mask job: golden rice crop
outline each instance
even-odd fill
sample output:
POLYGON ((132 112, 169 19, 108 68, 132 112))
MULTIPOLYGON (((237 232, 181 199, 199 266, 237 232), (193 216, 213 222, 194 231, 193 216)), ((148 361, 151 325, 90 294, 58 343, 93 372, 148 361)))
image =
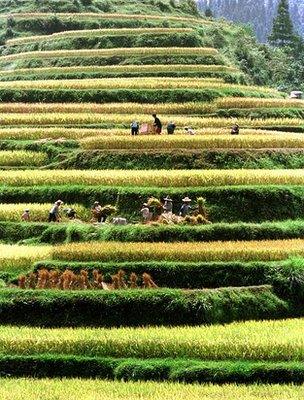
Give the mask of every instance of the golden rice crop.
POLYGON ((263 98, 258 99, 256 98, 245 98, 239 97, 241 98, 235 97, 234 98, 229 97, 221 98, 215 100, 215 104, 218 108, 223 109, 245 108, 243 109, 252 108, 304 108, 304 100, 298 100, 278 98, 277 99, 273 98, 269 99, 263 98))
POLYGON ((221 242, 197 242, 187 243, 183 242, 177 243, 147 243, 143 246, 139 246, 138 243, 103 242, 77 243, 55 246, 52 252, 53 259, 58 259, 68 261, 140 261, 148 260, 183 261, 229 261, 233 260, 252 261, 259 260, 263 261, 282 260, 295 255, 304 256, 304 239, 291 239, 293 240, 253 241, 247 241, 237 242, 233 241, 221 242))
POLYGON ((0 327, 0 353, 10 355, 61 354, 91 356, 153 358, 188 358, 208 360, 265 360, 278 361, 283 360, 304 361, 304 340, 303 336, 304 324, 304 319, 292 319, 288 320, 268 321, 251 321, 227 324, 195 327, 161 327, 97 329, 82 328, 78 329, 45 329, 22 327, 0 327))
POLYGON ((119 28, 101 29, 79 30, 63 31, 54 33, 50 35, 31 36, 27 36, 19 38, 7 40, 5 45, 11 46, 23 44, 34 43, 44 41, 48 41, 64 39, 78 37, 88 37, 111 36, 128 36, 135 35, 152 34, 159 35, 163 34, 180 33, 188 33, 193 32, 193 28, 164 28, 158 27, 156 28, 119 28))
POLYGON ((0 151, 0 166, 40 166, 46 163, 48 158, 46 154, 41 152, 35 152, 19 150, 12 151, 0 151))
MULTIPOLYGON (((137 120, 140 124, 153 121, 151 114, 138 114, 134 113, 124 114, 73 113, 72 113, 33 113, 29 114, 19 113, 1 114, 1 124, 6 126, 23 125, 37 126, 50 125, 74 125, 107 124, 124 125, 128 128, 132 120, 137 120)), ((272 118, 260 119, 242 118, 236 119, 228 118, 206 117, 199 117, 183 115, 161 115, 161 119, 165 127, 168 122, 174 121, 178 128, 183 128, 190 125, 193 129, 218 128, 225 128, 230 129, 233 123, 237 121, 241 129, 247 127, 253 128, 274 127, 298 127, 304 125, 303 119, 297 118, 272 118)))
POLYGON ((139 77, 135 78, 117 78, 87 79, 47 80, 25 81, 10 81, 0 82, 0 89, 53 89, 88 89, 159 89, 166 88, 170 89, 187 88, 199 89, 202 88, 225 88, 263 91, 276 93, 273 89, 264 88, 252 86, 238 85, 224 83, 222 79, 218 78, 176 78, 168 77, 164 78, 144 77, 139 77))
POLYGON ((115 382, 99 380, 63 379, 42 379, 22 378, 17 379, 0 379, 0 395, 1 399, 28 400, 74 400, 78 397, 80 392, 82 400, 119 400, 124 399, 135 400, 139 399, 144 400, 174 400, 183 398, 191 400, 230 400, 234 399, 245 400, 298 400, 304 398, 304 387, 300 385, 239 385, 235 384, 223 385, 200 385, 196 384, 188 385, 182 383, 154 382, 115 382))
POLYGON ((147 47, 141 48, 122 48, 100 49, 63 50, 45 51, 39 51, 25 52, 7 55, 0 57, 0 63, 4 63, 8 61, 21 60, 37 58, 47 59, 54 58, 75 58, 109 57, 127 57, 131 56, 133 57, 140 56, 140 57, 169 55, 172 56, 176 55, 179 56, 216 56, 220 53, 214 48, 206 48, 198 47, 194 48, 180 47, 174 47, 166 48, 168 47, 155 48, 147 47))
MULTIPOLYGON (((36 128, 25 127, 15 128, 0 128, 0 140, 6 139, 15 140, 33 140, 46 141, 50 139, 80 139, 95 136, 130 136, 130 132, 129 129, 111 129, 77 128, 67 128, 58 126, 60 127, 44 128, 46 127, 36 128)), ((265 130, 259 129, 242 129, 242 135, 285 135, 285 133, 280 131, 265 130)), ((229 128, 207 128, 205 129, 196 130, 196 135, 224 135, 229 133, 229 128)), ((185 134, 185 130, 177 129, 175 136, 185 134)))
POLYGON ((50 185, 67 185, 71 184, 88 185, 123 186, 160 187, 201 187, 216 186, 239 185, 304 185, 304 170, 297 169, 291 170, 284 170, 168 170, 101 170, 38 170, 32 171, 28 170, 20 171, 13 170, 7 171, 0 171, 0 185, 19 186, 50 185))
POLYGON ((27 268, 31 266, 34 262, 40 259, 45 259, 49 257, 51 253, 51 246, 26 246, 12 245, 0 244, 0 270, 10 269, 19 270, 23 268, 27 268))
POLYGON ((0 76, 9 76, 39 74, 58 74, 81 73, 101 73, 108 74, 131 73, 165 73, 176 72, 178 69, 179 74, 184 73, 192 73, 190 72, 201 73, 205 72, 210 73, 236 73, 240 71, 236 68, 231 66, 221 65, 207 65, 177 64, 179 65, 172 64, 164 65, 161 64, 157 65, 121 65, 99 66, 95 65, 89 66, 54 67, 29 68, 10 70, 0 70, 0 76))
POLYGON ((159 103, 155 104, 137 103, 66 103, 0 103, 0 113, 64 113, 104 113, 108 114, 123 113, 128 114, 132 113, 145 114, 150 114, 153 112, 165 114, 177 114, 210 113, 216 110, 212 103, 200 102, 186 102, 184 103, 159 103))
POLYGON ((202 89, 218 89, 223 90, 227 89, 232 90, 254 91, 257 93, 263 93, 273 95, 279 95, 275 89, 265 87, 241 85, 239 84, 224 83, 222 79, 218 78, 193 78, 183 77, 179 78, 169 77, 164 78, 146 77, 137 77, 135 78, 115 78, 93 79, 40 80, 32 81, 6 81, 0 82, 0 89, 28 90, 33 89, 53 89, 51 90, 62 89, 86 90, 95 89, 159 89, 202 89))
POLYGON ((187 135, 167 136, 139 136, 130 138, 126 136, 98 136, 86 138, 81 140, 81 146, 86 149, 176 149, 230 148, 239 149, 243 149, 282 148, 304 148, 304 140, 303 135, 282 134, 280 135, 258 135, 230 136, 226 135, 186 136, 187 135))
MULTIPOLYGON (((30 209, 30 221, 36 222, 40 222, 47 221, 48 217, 49 210, 51 209, 52 204, 40 203, 7 203, 3 204, 0 204, 0 221, 21 221, 21 216, 25 209, 30 209)), ((68 219, 65 215, 64 210, 66 208, 74 208, 77 213, 78 217, 84 220, 89 220, 91 217, 91 213, 89 209, 81 205, 77 204, 70 205, 64 205, 62 209, 61 216, 63 221, 68 221, 68 219)))

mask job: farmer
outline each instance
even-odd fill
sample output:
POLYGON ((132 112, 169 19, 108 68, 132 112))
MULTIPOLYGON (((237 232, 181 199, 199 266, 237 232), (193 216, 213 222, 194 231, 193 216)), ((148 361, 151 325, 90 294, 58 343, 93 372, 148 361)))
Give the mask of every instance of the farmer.
POLYGON ((30 221, 30 211, 29 209, 25 209, 22 215, 21 216, 21 220, 26 222, 30 221))
POLYGON ((60 200, 57 200, 52 207, 49 213, 48 223, 49 222, 59 222, 60 220, 60 208, 63 204, 64 203, 60 200))
POLYGON ((160 120, 157 116, 156 114, 152 114, 152 115, 154 118, 154 124, 153 124, 155 129, 155 133, 160 134, 161 134, 162 130, 162 124, 160 120))
POLYGON ((185 130, 187 134, 191 135, 195 135, 196 134, 192 127, 186 127, 185 130))
POLYGON ((76 210, 72 208, 68 208, 70 209, 67 209, 66 214, 69 219, 72 220, 76 219, 76 214, 77 216, 76 210))
POLYGON ((132 121, 131 126, 130 124, 131 130, 131 135, 133 136, 138 135, 139 129, 139 123, 136 121, 132 121))
POLYGON ((142 215, 143 221, 144 223, 148 223, 151 219, 151 213, 149 207, 147 203, 144 203, 141 210, 140 211, 142 215))
POLYGON ((92 215, 94 220, 97 220, 98 223, 102 222, 102 212, 101 214, 102 208, 99 202, 97 201, 95 201, 91 209, 92 215))
POLYGON ((164 199, 164 203, 163 208, 165 213, 172 213, 173 207, 173 200, 167 195, 164 199))
POLYGON ((239 135, 239 126, 238 124, 234 124, 232 127, 231 131, 231 135, 239 135))
POLYGON ((174 122, 169 122, 167 126, 167 131, 168 135, 174 134, 174 133, 176 126, 174 122))
POLYGON ((183 204, 182 204, 179 215, 183 217, 185 217, 190 213, 191 209, 191 204, 190 204, 192 200, 187 196, 186 197, 182 199, 183 204))

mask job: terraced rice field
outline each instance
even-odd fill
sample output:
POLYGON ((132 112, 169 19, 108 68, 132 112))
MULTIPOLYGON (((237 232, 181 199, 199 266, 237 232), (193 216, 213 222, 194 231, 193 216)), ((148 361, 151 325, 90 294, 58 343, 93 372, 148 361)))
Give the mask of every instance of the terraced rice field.
MULTIPOLYGON (((289 99, 287 94, 270 87, 256 86, 222 47, 217 48, 219 30, 226 39, 233 28, 229 23, 185 16, 103 13, 37 13, 12 14, 14 37, 7 39, 0 56, 0 319, 0 399, 68 399, 179 399, 299 399, 303 397, 304 371, 303 313, 304 251, 304 178, 303 101, 289 99), (148 124, 149 131, 154 121, 152 114, 157 114, 162 123, 162 135, 147 134, 131 137, 131 123, 148 124), (59 199, 63 201, 57 222, 47 223, 59 199), (175 134, 167 135, 167 125, 172 121, 176 126, 175 134), (25 209, 30 209, 30 221, 20 221, 25 209), (69 218, 65 212, 75 208, 77 219, 69 218), (239 135, 229 135, 234 124, 240 127, 239 135), (45 50, 53 48, 67 40, 62 50, 45 50), (32 27, 35 19, 37 27, 25 33, 24 26, 32 27), (185 128, 192 128, 194 135, 186 134, 185 128), (42 30, 41 26, 53 27, 56 20, 59 26, 42 30), (172 212, 166 199, 172 197, 172 212), (173 34, 179 39, 171 46, 173 34), (97 214, 99 204, 105 214, 97 214)), ((7 21, 8 15, 0 15, 0 19, 7 21)))

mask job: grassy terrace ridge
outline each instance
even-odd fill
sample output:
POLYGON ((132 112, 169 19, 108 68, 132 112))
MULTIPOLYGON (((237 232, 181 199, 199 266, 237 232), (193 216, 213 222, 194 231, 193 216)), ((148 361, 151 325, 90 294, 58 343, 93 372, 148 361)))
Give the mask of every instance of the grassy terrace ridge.
POLYGON ((83 399, 86 400, 92 399, 97 400, 119 400, 123 398, 134 399, 140 398, 143 400, 169 400, 181 398, 191 398, 191 400, 231 400, 232 398, 242 400, 258 400, 262 399, 273 400, 286 400, 288 395, 288 400, 297 400, 304 396, 304 389, 302 386, 288 385, 239 385, 235 384, 219 385, 187 385, 179 383, 127 382, 116 382, 97 380, 65 379, 9 379, 0 379, 0 396, 7 398, 13 396, 14 400, 22 400, 26 397, 29 400, 53 400, 55 395, 57 400, 74 400, 81 393, 83 399))
POLYGON ((220 73, 239 73, 239 71, 236 67, 223 65, 210 65, 180 64, 159 64, 155 65, 116 65, 100 66, 96 65, 88 66, 53 67, 32 68, 28 68, 9 70, 0 70, 0 77, 19 76, 24 76, 25 80, 27 75, 69 74, 76 73, 88 73, 92 72, 108 74, 131 73, 161 73, 176 72, 176 69, 179 69, 179 73, 220 73))
POLYGON ((304 149, 304 139, 302 134, 295 135, 287 133, 279 135, 260 135, 233 137, 227 135, 191 136, 176 136, 165 137, 143 136, 130 139, 128 136, 98 136, 81 139, 80 143, 81 147, 87 150, 93 150, 100 149, 104 150, 115 149, 130 149, 139 150, 156 149, 161 150, 166 149, 170 150, 177 149, 222 149, 226 148, 231 149, 280 149, 284 148, 299 149, 304 149))
POLYGON ((85 326, 98 327, 131 326, 172 326, 195 325, 232 322, 237 320, 286 318, 300 314, 293 311, 288 301, 284 301, 277 296, 269 285, 211 289, 204 290, 158 289, 143 289, 139 288, 112 291, 96 289, 92 290, 77 288, 73 290, 58 290, 57 288, 41 290, 11 289, 2 289, 0 293, 0 313, 2 325, 19 325, 49 327, 70 327, 85 326), (149 313, 142 312, 147 306, 149 309, 149 313), (71 310, 79 310, 76 314, 71 310))
POLYGON ((146 47, 142 48, 138 47, 136 48, 124 48, 102 49, 93 49, 67 50, 41 51, 24 52, 20 53, 7 55, 0 57, 0 64, 4 63, 8 61, 32 59, 65 58, 82 57, 82 58, 89 57, 112 57, 133 56, 131 57, 139 56, 143 57, 147 56, 168 55, 168 51, 171 56, 175 55, 188 56, 216 56, 220 54, 216 48, 192 47, 194 48, 178 47, 168 47, 170 48, 162 47, 158 48, 156 47, 150 48, 146 47))
POLYGON ((54 33, 50 35, 30 36, 23 37, 14 39, 10 39, 6 41, 6 46, 13 46, 22 44, 35 43, 43 41, 49 41, 68 38, 72 37, 88 37, 111 36, 123 36, 149 34, 155 34, 157 35, 175 33, 188 33, 193 32, 193 28, 160 28, 123 28, 115 29, 117 28, 101 29, 81 30, 67 31, 63 31, 54 33))
POLYGON ((0 171, 0 185, 15 186, 58 185, 93 185, 137 187, 165 187, 169 188, 178 187, 191 188, 198 187, 249 185, 304 185, 304 171, 300 169, 296 170, 211 170, 207 171, 203 170, 181 170, 175 171, 159 170, 157 174, 152 170, 137 170, 133 171, 119 170, 60 170, 12 171, 0 171))
POLYGON ((72 13, 52 13, 33 12, 29 13, 22 13, 0 14, 0 19, 6 19, 10 16, 16 19, 22 19, 26 18, 30 19, 56 17, 61 19, 68 18, 68 19, 72 18, 89 19, 87 18, 104 19, 141 19, 145 20, 148 19, 176 21, 191 22, 195 22, 201 24, 213 24, 214 21, 204 18, 196 18, 185 16, 176 16, 168 14, 164 15, 148 14, 135 14, 113 13, 96 13, 92 12, 72 13))
MULTIPOLYGON (((247 223, 241 222, 228 223, 224 222, 216 222, 206 225, 193 225, 189 224, 179 225, 156 224, 151 226, 135 224, 125 226, 105 225, 99 227, 88 224, 79 224, 76 220, 73 224, 63 214, 60 225, 49 225, 47 221, 48 212, 52 205, 43 203, 1 203, 0 220, 0 226, 3 242, 11 243, 15 240, 20 241, 31 238, 38 243, 65 243, 97 240, 102 241, 141 242, 174 242, 178 241, 189 242, 197 242, 202 241, 207 242, 219 240, 279 240, 295 238, 304 238, 304 222, 300 220, 285 220, 277 222, 247 223), (31 221, 26 223, 20 221, 20 216, 27 207, 31 212, 31 221)), ((70 207, 76 209, 78 218, 85 222, 90 222, 91 218, 90 209, 78 204, 69 204, 64 207, 70 207)))
POLYGON ((266 321, 250 321, 221 325, 169 328, 164 327, 142 328, 92 329, 85 328, 77 329, 45 329, 22 327, 0 327, 0 354, 5 355, 28 355, 53 354, 91 356, 155 358, 179 357, 206 360, 300 361, 304 361, 303 335, 304 319, 288 319, 290 320, 266 321))

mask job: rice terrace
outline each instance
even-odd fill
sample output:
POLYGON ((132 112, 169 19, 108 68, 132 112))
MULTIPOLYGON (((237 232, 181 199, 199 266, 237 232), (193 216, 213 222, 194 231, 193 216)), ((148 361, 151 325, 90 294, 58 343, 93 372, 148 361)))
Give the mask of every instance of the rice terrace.
MULTIPOLYGON (((173 400, 183 398, 193 400, 301 400, 304 396, 304 39, 294 26, 289 0, 275 0, 277 14, 268 17, 272 27, 266 43, 259 43, 250 26, 226 19, 218 6, 220 0, 0 0, 0 399, 29 400, 173 400)), ((227 6, 241 11, 243 0, 231 0, 227 6)))

